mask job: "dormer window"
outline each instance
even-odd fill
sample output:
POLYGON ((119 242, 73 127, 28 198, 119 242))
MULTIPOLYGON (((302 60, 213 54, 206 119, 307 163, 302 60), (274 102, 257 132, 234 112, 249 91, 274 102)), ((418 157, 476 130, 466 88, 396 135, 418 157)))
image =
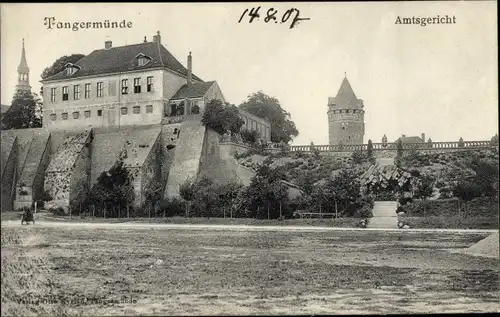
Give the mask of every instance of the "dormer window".
POLYGON ((65 65, 66 69, 66 74, 70 76, 77 72, 81 67, 75 64, 71 63, 68 63, 65 65))
POLYGON ((137 65, 139 66, 143 66, 147 64, 152 58, 142 53, 139 53, 136 57, 137 61, 137 65))

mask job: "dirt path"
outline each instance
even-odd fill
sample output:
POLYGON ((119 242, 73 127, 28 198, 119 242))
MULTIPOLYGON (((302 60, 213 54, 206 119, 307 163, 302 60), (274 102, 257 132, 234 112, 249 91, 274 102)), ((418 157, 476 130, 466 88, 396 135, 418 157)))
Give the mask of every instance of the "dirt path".
MULTIPOLYGON (((165 224, 137 222, 115 223, 89 223, 67 222, 54 222, 38 220, 34 226, 39 227, 65 227, 88 228, 131 228, 140 229, 144 228, 173 229, 199 229, 222 230, 251 231, 367 231, 369 230, 378 231, 432 232, 444 232, 467 233, 493 233, 499 231, 494 229, 405 229, 367 228, 346 228, 330 227, 308 226, 261 226, 239 225, 223 225, 201 224, 165 224)), ((2 221, 1 227, 22 227, 19 221, 2 221)))

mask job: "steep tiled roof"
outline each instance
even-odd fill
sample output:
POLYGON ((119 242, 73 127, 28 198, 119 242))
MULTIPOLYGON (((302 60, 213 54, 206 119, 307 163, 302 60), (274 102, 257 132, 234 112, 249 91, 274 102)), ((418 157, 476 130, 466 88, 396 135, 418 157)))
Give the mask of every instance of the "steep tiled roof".
MULTIPOLYGON (((166 68, 181 74, 187 77, 187 70, 164 46, 157 42, 148 42, 137 44, 96 50, 74 64, 82 68, 72 75, 68 75, 66 71, 62 71, 46 79, 42 82, 62 79, 77 78, 85 76, 96 75, 137 70, 156 68, 161 67, 166 68), (151 58, 151 61, 142 66, 138 66, 138 62, 136 56, 141 53, 151 58)), ((193 78, 200 81, 203 81, 193 74, 193 78)))
POLYGON ((357 107, 362 107, 362 101, 357 98, 349 82, 345 76, 342 82, 337 94, 335 98, 330 98, 331 102, 335 103, 338 107, 342 108, 357 107))
POLYGON ((189 98, 203 97, 214 83, 216 82, 214 81, 209 81, 211 82, 194 83, 190 85, 185 84, 181 87, 171 99, 172 100, 180 99, 189 98))

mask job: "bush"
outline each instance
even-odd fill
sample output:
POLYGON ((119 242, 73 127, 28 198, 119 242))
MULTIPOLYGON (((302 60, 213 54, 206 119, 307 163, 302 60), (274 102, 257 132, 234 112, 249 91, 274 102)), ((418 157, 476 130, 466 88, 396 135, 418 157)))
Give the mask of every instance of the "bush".
POLYGON ((178 198, 175 198, 169 199, 165 199, 161 200, 159 204, 160 212, 164 214, 168 217, 179 216, 184 216, 185 214, 185 204, 182 200, 178 198))
POLYGON ((252 131, 246 130, 242 130, 240 133, 242 140, 249 143, 253 144, 256 143, 259 138, 258 132, 254 130, 252 131))
POLYGON ((65 216, 66 214, 65 209, 61 207, 54 207, 56 208, 51 208, 50 207, 49 212, 56 216, 65 216))

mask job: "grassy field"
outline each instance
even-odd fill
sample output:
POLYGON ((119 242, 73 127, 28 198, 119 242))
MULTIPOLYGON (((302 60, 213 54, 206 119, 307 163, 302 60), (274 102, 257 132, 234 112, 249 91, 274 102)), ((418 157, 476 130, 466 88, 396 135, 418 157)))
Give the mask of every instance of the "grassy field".
POLYGON ((28 226, 2 229, 2 315, 80 315, 142 315, 289 314, 456 312, 499 311, 498 259, 475 257, 448 251, 468 247, 488 234, 430 233, 367 231, 262 231, 191 229, 116 229, 111 224, 109 228, 80 228, 28 226), (25 305, 28 299, 40 304, 25 305))
MULTIPOLYGON (((361 220, 358 218, 325 218, 321 219, 317 218, 313 219, 286 219, 282 221, 274 219, 270 220, 264 219, 242 218, 223 218, 189 217, 187 218, 178 216, 172 217, 160 217, 114 218, 98 218, 74 216, 70 218, 69 216, 54 216, 50 213, 46 212, 36 214, 36 220, 40 220, 60 222, 73 222, 96 223, 121 223, 125 222, 148 223, 194 224, 227 225, 255 225, 260 226, 264 225, 273 226, 316 226, 346 228, 355 228, 361 220)), ((2 221, 12 221, 21 220, 21 212, 5 212, 1 214, 2 221)))

